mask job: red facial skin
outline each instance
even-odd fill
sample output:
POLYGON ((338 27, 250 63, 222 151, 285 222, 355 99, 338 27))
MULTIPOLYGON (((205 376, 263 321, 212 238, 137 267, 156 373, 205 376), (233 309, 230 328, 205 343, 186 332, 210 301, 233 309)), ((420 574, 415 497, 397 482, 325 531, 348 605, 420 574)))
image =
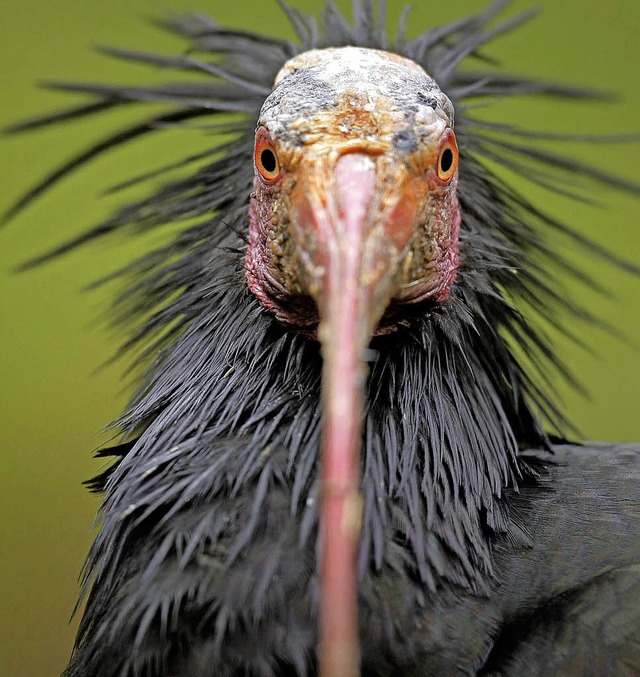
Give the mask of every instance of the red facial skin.
POLYGON ((456 194, 457 174, 457 150, 452 130, 448 129, 429 147, 402 160, 378 145, 331 143, 306 149, 280 150, 262 127, 258 132, 257 150, 266 143, 278 153, 278 172, 276 180, 256 155, 257 169, 250 209, 250 241, 246 259, 246 273, 249 287, 263 305, 280 320, 320 339, 323 359, 322 403, 323 407, 321 508, 320 517, 320 635, 319 658, 321 673, 326 677, 359 675, 356 560, 361 522, 360 456, 366 363, 364 355, 373 334, 394 330, 394 318, 403 306, 427 300, 443 303, 449 296, 458 265, 459 208, 456 194), (452 146, 455 150, 455 167, 447 174, 439 170, 440 153, 452 146))

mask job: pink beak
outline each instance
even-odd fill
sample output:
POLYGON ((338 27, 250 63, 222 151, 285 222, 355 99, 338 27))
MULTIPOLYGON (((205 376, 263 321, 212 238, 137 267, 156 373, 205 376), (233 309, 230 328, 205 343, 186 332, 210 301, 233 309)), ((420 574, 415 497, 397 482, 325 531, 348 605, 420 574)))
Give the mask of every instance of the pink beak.
POLYGON ((366 374, 366 349, 388 304, 398 289, 403 261, 414 230, 417 209, 414 188, 405 169, 388 163, 383 156, 360 152, 339 155, 329 153, 315 158, 299 173, 300 178, 292 196, 292 220, 300 249, 308 290, 318 306, 320 321, 318 332, 323 358, 323 388, 322 495, 320 520, 321 552, 320 583, 321 587, 319 663, 323 677, 351 677, 359 674, 356 560, 361 524, 360 456, 366 374))

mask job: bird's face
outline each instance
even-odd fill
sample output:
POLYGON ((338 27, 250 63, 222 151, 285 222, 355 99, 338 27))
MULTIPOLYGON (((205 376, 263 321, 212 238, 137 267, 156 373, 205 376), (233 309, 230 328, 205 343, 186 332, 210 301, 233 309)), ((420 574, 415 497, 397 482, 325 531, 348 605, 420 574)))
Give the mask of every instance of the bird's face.
POLYGON ((443 301, 448 298, 458 263, 459 206, 456 196, 458 156, 451 103, 419 65, 400 56, 376 50, 349 47, 309 51, 286 63, 276 78, 274 90, 262 107, 255 139, 255 179, 251 207, 250 242, 246 263, 249 288, 282 322, 314 330, 327 305, 334 286, 344 293, 351 283, 358 298, 353 302, 366 305, 366 332, 390 331, 402 305, 426 300, 443 301))

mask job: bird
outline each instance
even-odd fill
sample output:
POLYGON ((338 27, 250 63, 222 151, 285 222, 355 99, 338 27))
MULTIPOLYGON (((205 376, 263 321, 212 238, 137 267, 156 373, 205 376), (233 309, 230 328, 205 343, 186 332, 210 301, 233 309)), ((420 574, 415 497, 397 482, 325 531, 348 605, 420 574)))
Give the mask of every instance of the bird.
POLYGON ((170 18, 163 25, 189 42, 186 54, 173 57, 107 47, 109 55, 190 74, 183 81, 147 86, 59 83, 58 89, 87 96, 90 102, 14 125, 13 131, 26 131, 101 114, 133 104, 160 103, 168 108, 95 144, 45 178, 13 205, 9 219, 68 175, 108 151, 172 125, 201 125, 221 136, 216 147, 119 184, 116 189, 159 178, 160 187, 77 237, 27 263, 32 268, 113 233, 185 222, 173 240, 125 265, 113 313, 129 335, 123 351, 135 351, 134 367, 142 372, 133 400, 114 425, 122 440, 97 454, 114 461, 88 485, 103 496, 99 530, 85 565, 82 598, 86 603, 66 677, 286 675, 640 675, 640 447, 634 444, 573 442, 571 424, 549 390, 549 372, 572 378, 531 316, 563 326, 563 314, 597 326, 600 320, 559 294, 547 269, 560 266, 589 285, 600 282, 568 263, 552 246, 544 232, 560 232, 603 261, 637 274, 639 269, 552 217, 491 170, 491 161, 552 191, 574 195, 568 175, 638 194, 637 185, 534 144, 553 136, 474 118, 472 102, 534 94, 587 101, 598 93, 517 77, 486 67, 483 46, 531 18, 530 12, 496 22, 506 3, 495 2, 476 14, 407 38, 407 12, 392 40, 386 35, 384 5, 355 0, 351 22, 329 1, 321 22, 281 2, 297 36, 296 42, 220 26, 202 13, 170 18))

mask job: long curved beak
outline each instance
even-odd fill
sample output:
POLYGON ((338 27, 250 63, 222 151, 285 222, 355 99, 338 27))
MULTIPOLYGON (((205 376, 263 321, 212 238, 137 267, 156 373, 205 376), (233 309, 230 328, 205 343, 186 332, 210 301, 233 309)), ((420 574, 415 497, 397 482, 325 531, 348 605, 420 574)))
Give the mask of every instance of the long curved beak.
POLYGON ((361 524, 360 463, 367 348, 380 320, 399 285, 409 243, 415 230, 416 197, 406 169, 382 155, 360 152, 352 152, 342 155, 330 153, 313 159, 311 166, 304 167, 292 196, 292 221, 306 278, 307 290, 317 304, 320 317, 318 333, 323 354, 323 387, 322 488, 320 522, 321 550, 320 581, 320 632, 319 660, 322 677, 351 677, 359 674, 359 652, 357 610, 357 573, 356 560, 361 524))

